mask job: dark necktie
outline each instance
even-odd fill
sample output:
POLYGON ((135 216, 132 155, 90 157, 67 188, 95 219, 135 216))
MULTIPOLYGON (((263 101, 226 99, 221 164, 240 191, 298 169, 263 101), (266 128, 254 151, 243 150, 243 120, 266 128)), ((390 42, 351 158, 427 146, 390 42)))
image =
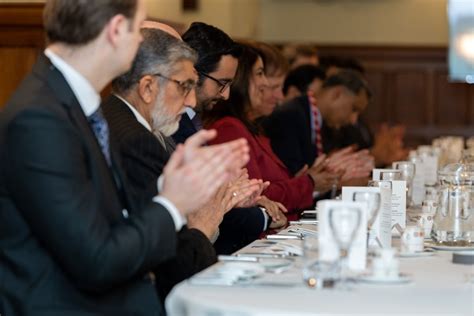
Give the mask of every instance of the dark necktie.
POLYGON ((111 159, 109 145, 109 130, 107 122, 104 117, 100 106, 93 114, 88 117, 89 123, 97 139, 106 160, 109 166, 111 166, 111 159))
POLYGON ((198 114, 196 113, 194 117, 193 117, 191 121, 192 121, 193 124, 197 131, 199 131, 203 129, 203 125, 201 119, 200 119, 198 114))

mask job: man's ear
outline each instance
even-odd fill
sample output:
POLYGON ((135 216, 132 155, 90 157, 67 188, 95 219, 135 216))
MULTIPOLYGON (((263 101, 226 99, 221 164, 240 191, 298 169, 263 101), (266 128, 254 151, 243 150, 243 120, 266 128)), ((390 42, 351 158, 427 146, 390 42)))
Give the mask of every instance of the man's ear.
POLYGON ((335 86, 337 87, 334 87, 329 91, 331 99, 333 100, 337 100, 341 95, 343 92, 343 87, 339 86, 335 86))
POLYGON ((301 92, 294 86, 289 86, 285 97, 288 99, 292 99, 301 95, 301 92))
POLYGON ((139 96, 143 101, 144 102, 148 104, 153 102, 159 91, 159 81, 154 77, 150 75, 146 75, 141 78, 138 84, 138 88, 139 96))
POLYGON ((105 30, 107 39, 111 44, 112 46, 117 47, 120 39, 126 32, 129 32, 129 20, 123 15, 119 14, 112 17, 107 24, 105 30))

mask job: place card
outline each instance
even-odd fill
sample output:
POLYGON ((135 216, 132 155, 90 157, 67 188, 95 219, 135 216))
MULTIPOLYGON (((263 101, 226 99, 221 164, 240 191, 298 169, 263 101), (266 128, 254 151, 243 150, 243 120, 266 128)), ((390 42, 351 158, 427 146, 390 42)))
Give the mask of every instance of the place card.
POLYGON ((418 206, 421 205, 425 198, 426 191, 425 186, 425 169, 422 157, 416 157, 411 160, 415 165, 415 175, 413 179, 412 190, 412 200, 414 204, 418 206))
MULTIPOLYGON (((375 192, 380 194, 381 200, 379 211, 377 216, 372 226, 370 234, 369 247, 374 247, 391 248, 391 226, 392 228, 391 219, 391 185, 389 181, 381 181, 378 187, 342 187, 342 201, 353 201, 354 192, 375 192)), ((369 220, 368 215, 367 213, 367 220, 369 220)), ((367 208, 363 209, 367 211, 367 208)))
MULTIPOLYGON (((391 206, 392 212, 391 217, 392 231, 392 235, 400 236, 400 233, 395 229, 392 228, 397 224, 402 228, 405 229, 406 225, 406 204, 407 192, 406 181, 400 180, 391 180, 392 192, 391 206)), ((400 171, 395 169, 373 169, 373 180, 380 180, 380 176, 382 172, 400 171)))
POLYGON ((355 271, 360 271, 366 269, 367 246, 366 248, 367 226, 367 221, 366 212, 364 212, 365 203, 359 202, 349 202, 337 200, 322 200, 317 203, 319 212, 319 237, 319 258, 323 261, 336 261, 339 257, 339 248, 329 223, 329 213, 331 208, 345 206, 359 208, 361 211, 360 225, 357 229, 355 236, 348 253, 348 269, 355 271))

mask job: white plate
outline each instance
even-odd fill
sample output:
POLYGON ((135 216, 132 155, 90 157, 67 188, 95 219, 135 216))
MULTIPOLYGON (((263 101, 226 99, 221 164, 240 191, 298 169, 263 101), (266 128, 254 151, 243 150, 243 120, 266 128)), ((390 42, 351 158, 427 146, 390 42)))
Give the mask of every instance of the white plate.
POLYGON ((474 246, 452 246, 442 245, 438 245, 432 242, 425 242, 425 246, 428 247, 432 248, 436 250, 451 251, 461 251, 474 250, 474 246))
POLYGON ((427 257, 435 255, 433 251, 426 251, 425 249, 425 251, 409 253, 407 252, 402 252, 398 253, 398 256, 401 258, 408 258, 423 257, 427 257))
POLYGON ((237 262, 225 262, 221 265, 215 268, 215 272, 224 276, 225 277, 237 277, 240 279, 247 279, 256 277, 263 274, 265 270, 259 263, 237 262))
POLYGON ((398 277, 393 278, 389 278, 383 277, 385 278, 377 277, 376 276, 369 274, 365 274, 367 275, 362 275, 357 277, 356 280, 359 282, 374 284, 393 285, 400 284, 404 284, 412 282, 412 281, 411 277, 405 274, 399 274, 398 277))
POLYGON ((292 265, 293 261, 288 259, 282 258, 270 258, 266 259, 260 259, 259 264, 268 270, 272 270, 277 269, 284 268, 288 267, 292 265))

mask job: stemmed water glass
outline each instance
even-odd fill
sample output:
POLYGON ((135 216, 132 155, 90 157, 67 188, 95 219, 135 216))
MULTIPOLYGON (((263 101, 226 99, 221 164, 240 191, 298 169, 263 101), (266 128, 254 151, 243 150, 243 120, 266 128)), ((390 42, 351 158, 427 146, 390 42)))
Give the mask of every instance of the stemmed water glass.
POLYGON ((379 192, 365 192, 362 191, 358 192, 354 192, 353 197, 353 201, 358 202, 362 202, 366 203, 367 207, 367 249, 369 249, 369 245, 370 239, 371 229, 374 223, 377 218, 380 208, 381 204, 381 196, 379 192))
POLYGON ((340 282, 342 285, 346 284, 348 265, 348 256, 350 248, 354 240, 361 221, 361 209, 357 207, 347 206, 335 206, 329 209, 329 223, 334 239, 339 247, 339 257, 338 264, 340 267, 340 282))
POLYGON ((407 193, 406 206, 408 207, 412 205, 413 203, 412 199, 413 185, 413 181, 415 174, 416 170, 415 165, 413 162, 407 161, 398 161, 393 163, 393 168, 399 170, 401 174, 401 178, 399 179, 406 181, 407 189, 407 193))

